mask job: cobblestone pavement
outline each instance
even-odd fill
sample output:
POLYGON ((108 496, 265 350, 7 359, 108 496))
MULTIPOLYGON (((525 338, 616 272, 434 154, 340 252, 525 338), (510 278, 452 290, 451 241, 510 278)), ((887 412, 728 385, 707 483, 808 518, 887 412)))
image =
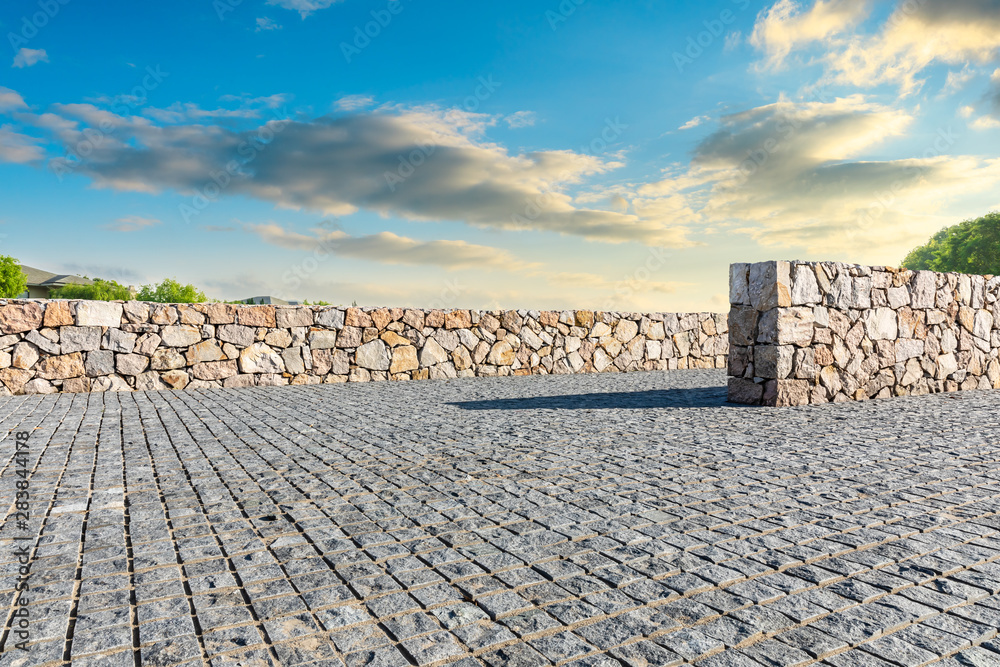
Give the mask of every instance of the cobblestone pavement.
POLYGON ((16 480, 13 431, 29 430, 30 526, 7 520, 0 534, 5 631, 0 665, 350 665, 409 665, 738 666, 1000 665, 1000 393, 978 392, 786 409, 727 406, 722 371, 670 372, 197 391, 13 397, 0 400, 4 507, 13 516, 16 480), (31 535, 30 653, 15 649, 12 615, 19 535, 31 535))

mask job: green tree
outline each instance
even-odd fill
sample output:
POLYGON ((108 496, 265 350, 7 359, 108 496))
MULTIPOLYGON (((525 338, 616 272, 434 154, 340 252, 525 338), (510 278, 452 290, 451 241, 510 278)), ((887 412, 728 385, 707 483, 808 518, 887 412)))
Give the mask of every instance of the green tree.
POLYGON ((974 220, 968 220, 942 230, 934 235, 927 243, 911 251, 903 261, 902 267, 914 270, 926 270, 972 274, 1000 275, 1000 212, 993 212, 974 220))
POLYGON ((208 299, 204 293, 191 284, 183 285, 173 279, 165 279, 157 285, 144 285, 136 295, 136 300, 163 303, 205 303, 208 299))
POLYGON ((112 280, 94 279, 92 284, 88 285, 78 284, 68 284, 50 291, 50 298, 57 299, 74 299, 108 301, 117 300, 129 300, 133 298, 128 288, 112 280))
POLYGON ((27 289, 27 277, 21 270, 19 261, 12 257, 0 255, 0 298, 15 298, 21 296, 27 289))

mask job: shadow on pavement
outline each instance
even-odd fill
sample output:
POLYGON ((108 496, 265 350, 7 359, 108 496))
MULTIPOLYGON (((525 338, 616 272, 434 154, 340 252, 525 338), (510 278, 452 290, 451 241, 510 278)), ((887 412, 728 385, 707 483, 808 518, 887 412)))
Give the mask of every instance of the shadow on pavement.
POLYGON ((449 403, 464 410, 528 410, 551 409, 634 409, 688 407, 717 407, 726 406, 727 391, 726 387, 703 387, 629 392, 599 393, 553 396, 477 400, 449 403))

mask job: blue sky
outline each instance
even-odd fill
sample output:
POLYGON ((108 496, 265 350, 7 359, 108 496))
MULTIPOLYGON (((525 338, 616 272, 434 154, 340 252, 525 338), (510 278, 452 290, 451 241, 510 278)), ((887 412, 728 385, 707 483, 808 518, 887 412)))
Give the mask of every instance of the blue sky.
POLYGON ((0 251, 43 269, 84 273, 136 284, 171 277, 197 284, 217 299, 262 295, 370 305, 685 310, 724 310, 728 263, 779 257, 893 264, 939 228, 1000 207, 1000 0, 623 2, 579 0, 491 3, 330 0, 195 0, 155 3, 17 0, 0 7, 0 29, 6 41, 0 56, 0 251))

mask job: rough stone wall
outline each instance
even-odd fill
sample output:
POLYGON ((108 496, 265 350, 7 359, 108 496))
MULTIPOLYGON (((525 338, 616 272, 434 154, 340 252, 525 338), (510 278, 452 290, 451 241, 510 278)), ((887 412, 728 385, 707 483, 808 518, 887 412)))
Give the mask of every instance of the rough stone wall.
POLYGON ((1000 387, 1000 277, 981 276, 828 263, 774 261, 730 266, 730 324, 729 397, 733 402, 781 406, 824 403, 1000 387))
POLYGON ((6 394, 263 386, 389 380, 699 368, 724 368, 729 349, 725 314, 641 314, 582 311, 490 311, 258 306, 219 304, 172 305, 131 302, 0 300, 0 393, 6 394))

